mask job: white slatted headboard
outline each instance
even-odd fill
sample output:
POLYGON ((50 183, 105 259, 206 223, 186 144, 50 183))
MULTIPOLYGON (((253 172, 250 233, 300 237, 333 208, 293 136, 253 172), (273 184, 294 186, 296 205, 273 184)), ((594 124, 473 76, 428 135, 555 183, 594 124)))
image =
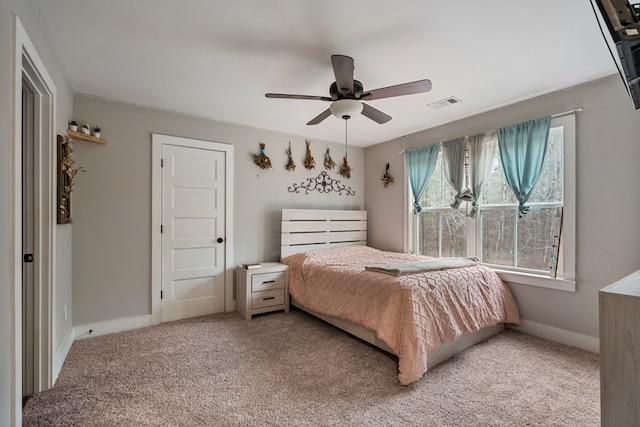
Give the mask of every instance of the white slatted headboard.
POLYGON ((367 217, 367 211, 345 210, 282 209, 281 258, 303 251, 349 245, 366 245, 367 217))

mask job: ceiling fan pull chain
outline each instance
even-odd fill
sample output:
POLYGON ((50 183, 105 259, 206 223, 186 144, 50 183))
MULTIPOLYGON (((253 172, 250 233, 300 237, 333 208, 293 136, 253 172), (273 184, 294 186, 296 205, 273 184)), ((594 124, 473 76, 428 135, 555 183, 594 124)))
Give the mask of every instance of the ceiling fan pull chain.
POLYGON ((348 142, 348 131, 347 127, 348 125, 348 121, 346 118, 345 121, 345 159, 347 158, 348 142))
POLYGON ((343 158, 343 163, 341 166, 339 171, 340 175, 346 178, 350 178, 352 168, 348 165, 347 153, 348 147, 348 130, 347 126, 348 117, 346 118, 342 117, 345 121, 345 154, 343 158))

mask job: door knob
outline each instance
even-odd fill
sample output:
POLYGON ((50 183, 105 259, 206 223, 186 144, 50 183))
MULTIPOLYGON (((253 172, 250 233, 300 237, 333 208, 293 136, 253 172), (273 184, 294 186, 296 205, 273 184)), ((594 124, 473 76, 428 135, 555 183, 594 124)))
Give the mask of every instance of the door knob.
POLYGON ((220 237, 217 239, 217 243, 223 243, 224 241, 224 239, 220 237))

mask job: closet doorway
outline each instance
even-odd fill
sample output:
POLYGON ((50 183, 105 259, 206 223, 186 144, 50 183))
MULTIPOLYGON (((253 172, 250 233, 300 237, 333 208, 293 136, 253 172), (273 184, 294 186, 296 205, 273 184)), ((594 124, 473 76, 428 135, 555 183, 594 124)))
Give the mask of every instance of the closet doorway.
POLYGON ((56 88, 34 46, 16 15, 11 15, 14 32, 14 45, 12 90, 13 110, 11 159, 13 175, 11 186, 10 219, 12 237, 10 248, 12 262, 14 267, 10 276, 13 297, 11 302, 13 317, 11 332, 12 352, 11 366, 15 367, 10 377, 10 389, 12 404, 11 418, 19 424, 23 397, 51 388, 55 380, 53 335, 54 331, 54 314, 53 310, 55 265, 55 186, 55 116, 56 88))
POLYGON ((35 343, 34 338, 34 322, 35 318, 34 307, 34 227, 34 115, 34 91, 24 79, 22 85, 22 251, 23 257, 22 280, 22 389, 23 400, 34 393, 34 374, 36 370, 34 362, 35 343))

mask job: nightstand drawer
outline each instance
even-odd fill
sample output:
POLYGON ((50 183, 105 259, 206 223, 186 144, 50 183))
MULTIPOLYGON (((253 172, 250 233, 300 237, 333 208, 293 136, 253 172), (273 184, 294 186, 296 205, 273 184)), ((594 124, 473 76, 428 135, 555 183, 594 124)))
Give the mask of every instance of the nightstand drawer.
POLYGON ((252 292, 260 291, 264 291, 274 289, 280 289, 284 288, 285 284, 285 272, 275 272, 273 273, 268 273, 256 274, 252 275, 251 281, 252 285, 251 288, 252 292))
POLYGON ((270 290, 257 292, 253 292, 251 296, 251 308, 254 309, 272 306, 283 305, 285 301, 284 289, 276 289, 270 290))

